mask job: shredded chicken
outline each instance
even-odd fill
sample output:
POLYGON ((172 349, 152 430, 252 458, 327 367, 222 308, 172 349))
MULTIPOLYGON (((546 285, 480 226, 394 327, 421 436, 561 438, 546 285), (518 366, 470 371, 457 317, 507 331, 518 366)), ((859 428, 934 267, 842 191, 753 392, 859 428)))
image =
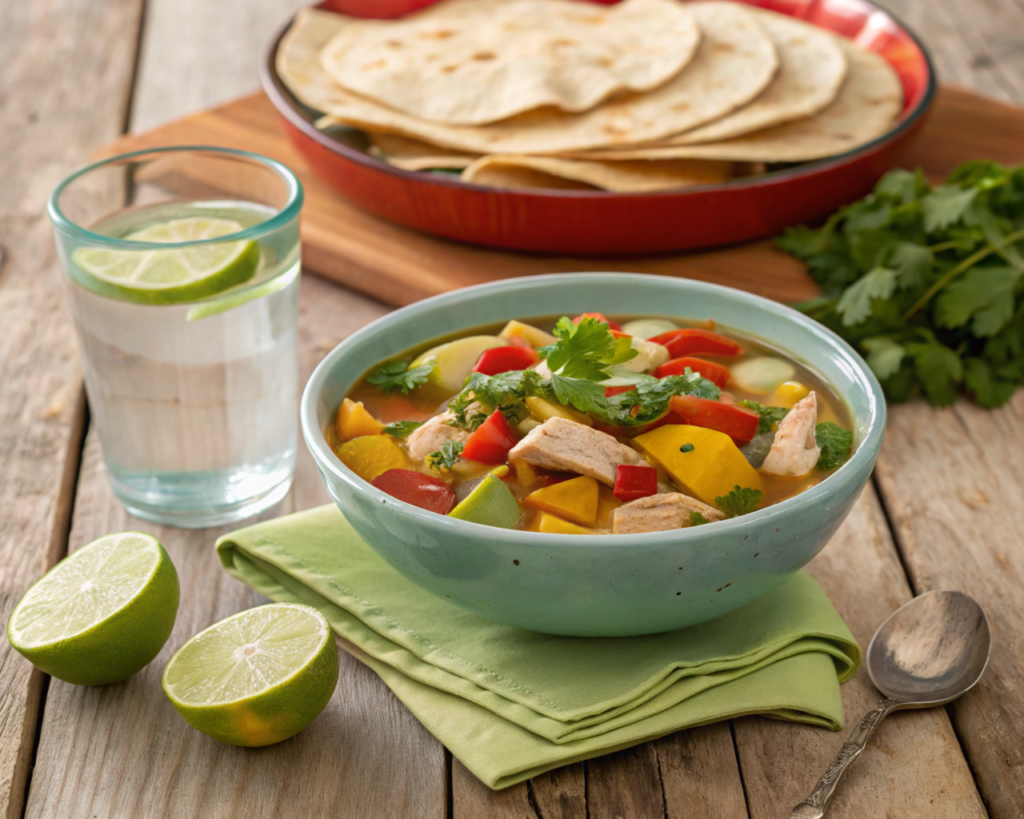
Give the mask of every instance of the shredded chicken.
POLYGON ((509 453, 509 460, 522 460, 531 465, 555 471, 567 471, 592 477, 609 486, 614 486, 617 468, 620 464, 647 465, 646 461, 634 450, 618 441, 612 436, 568 419, 551 418, 527 434, 509 453))
POLYGON ((414 460, 423 461, 429 455, 439 450, 444 443, 450 440, 463 441, 467 440, 468 433, 447 423, 453 416, 449 410, 430 419, 411 433, 405 441, 410 455, 414 460))
POLYGON ((726 516, 714 507, 680 493, 657 494, 624 504, 613 512, 613 534, 629 534, 670 530, 692 526, 690 514, 695 512, 701 515, 709 522, 724 520, 726 516))
POLYGON ((794 406, 780 423, 772 446, 760 469, 766 473, 781 476, 798 477, 808 474, 817 464, 821 451, 816 442, 815 431, 817 420, 816 396, 813 391, 794 406))

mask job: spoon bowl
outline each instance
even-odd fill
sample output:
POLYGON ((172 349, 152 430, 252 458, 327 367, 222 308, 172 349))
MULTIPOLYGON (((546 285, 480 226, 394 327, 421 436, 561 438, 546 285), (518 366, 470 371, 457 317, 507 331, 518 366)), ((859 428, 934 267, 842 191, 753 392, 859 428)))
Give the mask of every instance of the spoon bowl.
POLYGON ((900 702, 900 708, 929 707, 947 703, 963 694, 977 683, 987 666, 991 645, 991 634, 985 612, 973 598, 958 591, 934 591, 918 596, 895 612, 879 627, 867 650, 866 667, 872 682, 885 695, 900 702))
POLYGON ((859 723, 809 797, 793 809, 792 819, 823 819, 842 775, 860 755, 877 726, 886 716, 896 710, 940 706, 961 696, 977 683, 986 669, 991 647, 991 634, 985 611, 972 597, 957 591, 934 591, 917 596, 892 614, 876 631, 866 653, 867 671, 873 683, 886 696, 859 723))

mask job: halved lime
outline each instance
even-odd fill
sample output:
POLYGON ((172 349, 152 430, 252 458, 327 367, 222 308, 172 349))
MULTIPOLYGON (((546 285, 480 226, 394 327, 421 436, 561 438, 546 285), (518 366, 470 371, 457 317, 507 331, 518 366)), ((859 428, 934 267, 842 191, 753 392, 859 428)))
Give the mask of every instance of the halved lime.
POLYGON ((171 659, 163 672, 163 690, 183 718, 197 729, 225 743, 252 747, 268 745, 290 738, 306 727, 328 705, 339 676, 337 649, 330 626, 320 611, 298 604, 278 603, 256 607, 223 620, 190 639, 171 659))
MULTIPOLYGON (((94 247, 81 247, 72 254, 72 262, 87 277, 85 284, 101 294, 124 300, 149 304, 167 304, 196 301, 215 295, 251 279, 259 266, 259 250, 256 241, 233 241, 162 250, 117 250, 94 247)), ((229 219, 206 217, 187 217, 156 224, 127 235, 125 240, 154 243, 180 243, 212 239, 237 233, 244 229, 240 223, 229 219)))
POLYGON ((61 561, 29 590, 8 618, 7 639, 15 649, 46 673, 73 684, 100 685, 127 679, 156 657, 173 630, 179 599, 179 581, 173 565, 160 543, 149 535, 134 531, 103 536, 61 561))

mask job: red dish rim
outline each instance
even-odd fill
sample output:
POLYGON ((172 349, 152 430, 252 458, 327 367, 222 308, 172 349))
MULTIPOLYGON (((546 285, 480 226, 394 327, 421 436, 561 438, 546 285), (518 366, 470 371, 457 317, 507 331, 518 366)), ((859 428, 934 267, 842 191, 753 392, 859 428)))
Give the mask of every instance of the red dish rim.
POLYGON ((286 87, 276 71, 276 54, 281 41, 294 22, 294 15, 281 27, 268 46, 260 66, 260 76, 263 89, 280 115, 286 118, 291 125, 322 147, 347 159, 377 171, 387 173, 415 184, 431 185, 483 192, 500 191, 504 194, 567 200, 588 199, 645 200, 677 197, 692 192, 747 190, 802 178, 842 166, 859 156, 869 154, 887 143, 895 141, 912 128, 930 107, 937 92, 936 73, 930 51, 912 29, 895 15, 868 0, 858 0, 861 4, 890 19, 917 47, 926 65, 926 86, 914 108, 903 112, 901 120, 888 131, 870 142, 833 157, 802 163, 793 167, 772 171, 757 177, 659 191, 626 193, 597 190, 593 191, 533 189, 510 190, 464 182, 456 177, 449 179, 445 175, 403 170, 332 138, 315 127, 313 119, 304 113, 303 106, 286 87))

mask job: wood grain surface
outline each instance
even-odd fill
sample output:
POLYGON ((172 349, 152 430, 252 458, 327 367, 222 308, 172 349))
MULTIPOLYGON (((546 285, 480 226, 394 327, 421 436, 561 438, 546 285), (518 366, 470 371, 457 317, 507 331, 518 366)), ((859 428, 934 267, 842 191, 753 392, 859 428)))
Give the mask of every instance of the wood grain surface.
MULTIPOLYGON (((256 595, 221 572, 211 548, 217 531, 187 532, 152 526, 128 517, 110 495, 94 433, 81 450, 85 416, 69 320, 61 302, 57 264, 42 205, 55 182, 124 129, 144 130, 255 88, 255 59, 276 24, 300 4, 294 0, 146 0, 109 0, 21 0, 0 5, 0 106, 9 124, 0 130, 0 322, 0 612, 5 617, 24 590, 64 553, 106 532, 135 527, 156 533, 169 549, 182 579, 182 604, 174 633, 158 660, 127 683, 93 690, 49 682, 0 642, 0 817, 296 816, 560 819, 657 817, 780 818, 811 790, 845 735, 752 717, 697 729, 551 773, 496 794, 480 784, 419 725, 373 673, 343 654, 341 682, 327 710, 307 731, 279 746, 253 751, 222 746, 187 727, 158 688, 163 663, 186 638, 220 618, 259 602, 256 595)), ((992 665, 981 685, 947 710, 897 714, 887 721, 841 787, 830 816, 1019 819, 1024 801, 1024 647, 1024 554, 1017 545, 1023 518, 1024 394, 992 414, 965 403, 941 412, 918 404, 895 408, 877 475, 878 493, 869 487, 839 534, 810 567, 863 645, 886 615, 917 591, 960 587, 986 604, 996 637, 992 665)), ((440 242, 359 214, 337 199, 330 221, 305 220, 305 247, 308 266, 366 291, 371 283, 391 303, 403 303, 455 286, 530 272, 594 269, 593 260, 509 256, 440 242)), ((942 75, 1008 102, 1024 103, 1023 6, 1013 0, 890 0, 885 4, 912 24, 932 47, 942 75)), ((970 151, 1004 161, 1021 160, 1024 115, 959 90, 948 88, 916 156, 932 172, 943 173, 970 151)), ((791 260, 750 247, 677 259, 618 260, 600 265, 743 283, 748 289, 788 301, 811 293, 809 281, 791 260)), ((301 359, 303 378, 336 343, 389 308, 320 279, 306 276, 302 286, 301 359)), ((230 121, 201 120, 228 140, 259 131, 265 153, 282 140, 258 96, 232 105, 230 121)), ((292 492, 271 515, 327 501, 318 476, 303 451, 292 492)), ((848 725, 873 703, 876 694, 862 670, 843 690, 848 725)), ((120 191, 97 191, 116 205, 120 191)))

